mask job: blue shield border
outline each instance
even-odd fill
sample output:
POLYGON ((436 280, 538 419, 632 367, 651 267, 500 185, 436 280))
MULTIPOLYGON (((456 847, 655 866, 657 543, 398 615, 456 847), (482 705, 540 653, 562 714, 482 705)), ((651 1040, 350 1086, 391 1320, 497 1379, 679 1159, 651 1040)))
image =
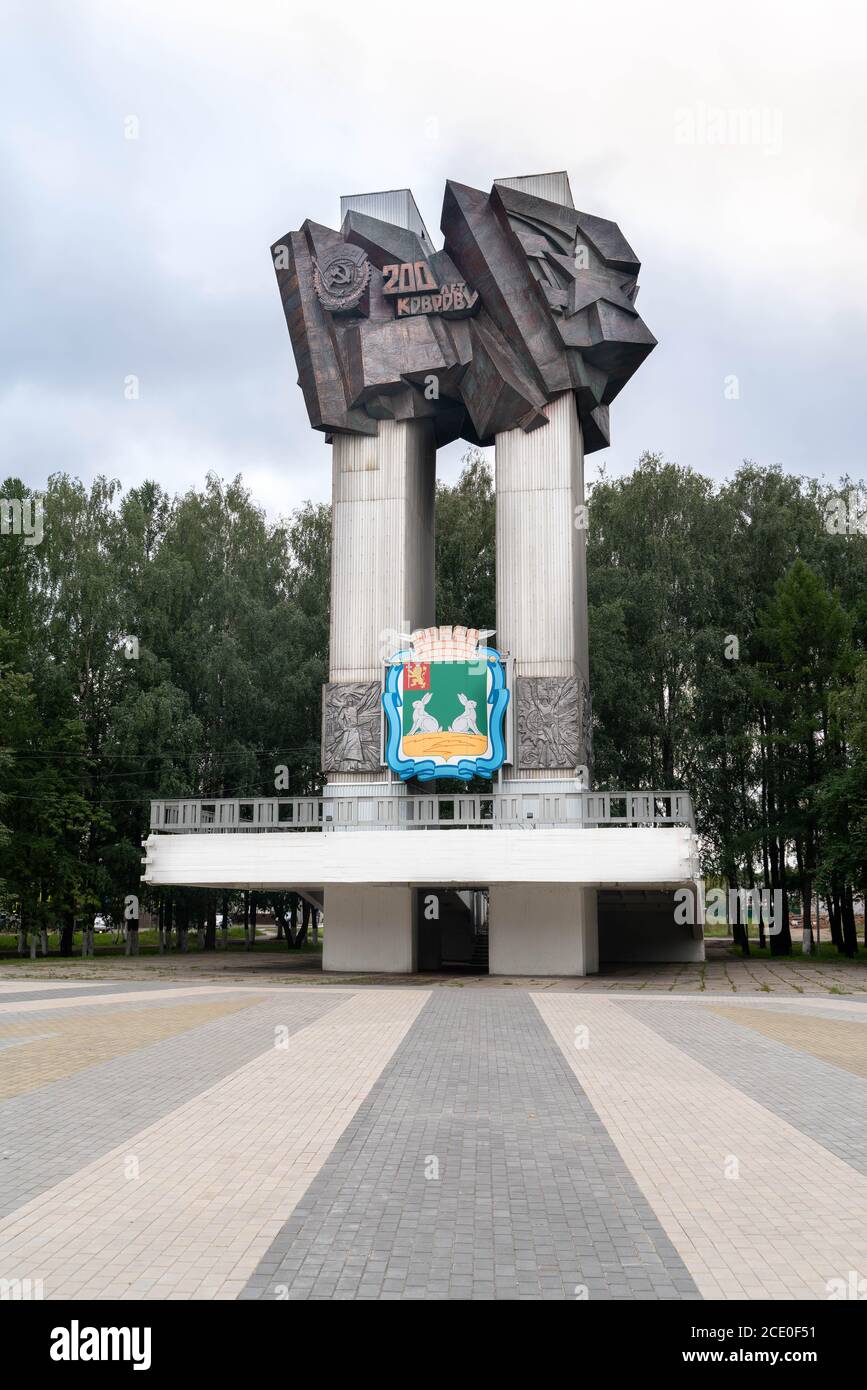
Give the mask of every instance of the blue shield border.
POLYGON ((490 778, 503 764, 505 757, 504 719, 510 696, 506 683, 503 656, 494 649, 480 646, 474 655, 486 661, 492 674, 492 683, 488 705, 489 734, 492 747, 491 756, 483 758, 462 758, 454 765, 437 765, 431 758, 417 759, 402 757, 399 750, 402 734, 401 710, 402 700, 397 687, 404 662, 418 659, 411 650, 402 650, 391 658, 382 699, 388 725, 386 748, 386 763, 404 781, 417 777, 421 782, 440 778, 457 778, 468 782, 475 776, 490 778))

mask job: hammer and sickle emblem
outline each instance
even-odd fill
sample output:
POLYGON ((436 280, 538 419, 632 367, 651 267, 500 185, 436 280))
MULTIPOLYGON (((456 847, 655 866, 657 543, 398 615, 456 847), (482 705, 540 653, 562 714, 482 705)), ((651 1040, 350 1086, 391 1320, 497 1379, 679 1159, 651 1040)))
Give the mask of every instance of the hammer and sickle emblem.
MULTIPOLYGON (((352 311, 358 306, 366 290, 370 273, 370 264, 365 252, 347 248, 331 250, 330 258, 325 258, 323 262, 314 259, 314 289, 320 301, 329 312, 352 311)), ((359 312, 366 312, 365 306, 359 312)))

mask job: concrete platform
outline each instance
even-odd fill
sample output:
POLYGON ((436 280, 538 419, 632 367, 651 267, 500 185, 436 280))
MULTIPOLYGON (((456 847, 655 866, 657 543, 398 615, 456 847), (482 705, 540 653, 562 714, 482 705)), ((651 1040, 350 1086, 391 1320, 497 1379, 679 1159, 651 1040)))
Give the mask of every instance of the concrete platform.
POLYGON ((488 888, 490 897, 490 969, 494 974, 582 976, 595 973, 600 960, 597 891, 608 889, 602 912, 603 938, 614 959, 701 960, 704 953, 700 926, 676 922, 674 892, 686 887, 698 911, 701 895, 695 836, 687 826, 647 827, 395 830, 313 832, 152 834, 145 844, 144 881, 153 886, 192 886, 266 891, 298 889, 323 898, 326 924, 324 967, 329 970, 412 973, 419 957, 415 888, 488 888))
POLYGON ((686 826, 492 830, 475 829, 286 833, 152 834, 145 842, 143 881, 154 886, 236 887, 253 889, 326 888, 333 883, 417 886, 436 884, 454 887, 519 883, 568 884, 597 887, 643 886, 670 887, 694 883, 699 877, 695 836, 686 826))

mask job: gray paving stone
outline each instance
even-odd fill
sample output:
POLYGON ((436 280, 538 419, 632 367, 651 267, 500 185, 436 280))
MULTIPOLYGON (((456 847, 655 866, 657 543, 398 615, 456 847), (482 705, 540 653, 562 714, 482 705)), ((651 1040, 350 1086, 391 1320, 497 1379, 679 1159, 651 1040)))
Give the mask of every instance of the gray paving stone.
POLYGON ((275 1298, 274 1284, 288 1285, 293 1298, 322 1298, 334 1283, 343 1290, 348 1272, 360 1273, 355 1297, 395 1295, 408 1299, 576 1298, 576 1286, 594 1284, 590 1297, 623 1299, 644 1295, 698 1298, 693 1282, 527 995, 434 994, 270 1249, 246 1293, 260 1290, 263 1269, 274 1282, 261 1297, 275 1298), (329 1250, 328 1273, 301 1280, 312 1253, 329 1250), (439 1163, 438 1179, 425 1176, 433 1160, 439 1163))
MULTIPOLYGON (((46 985, 45 989, 23 990, 0 990, 0 1003, 35 1001, 50 999, 59 999, 79 996, 84 1000, 105 995, 123 994, 158 995, 191 988, 202 988, 221 992, 225 987, 205 980, 199 981, 187 979, 168 983, 115 981, 103 983, 71 982, 67 985, 46 985)), ((248 991, 256 986, 253 984, 239 987, 248 991)), ((4 983, 10 978, 5 975, 4 983)))
MULTIPOLYGON (((345 1002, 346 994, 289 994, 212 1021, 0 1102, 0 1217, 5 1216, 201 1092, 273 1045, 275 1027, 284 1024, 292 1035, 345 1002)), ((40 1030, 48 1031, 51 1010, 38 1014, 40 1030)), ((92 1010, 94 1027, 98 1027, 98 1010, 92 1010)), ((3 1065, 12 1065, 13 1049, 3 1065)))
MULTIPOLYGON (((867 1080, 850 1072, 713 1013, 703 1004, 648 1002, 617 999, 617 1004, 665 1039, 867 1176, 867 1080)), ((800 1010, 790 1005, 783 1010, 815 1017, 816 1013, 839 1019, 841 1014, 808 1006, 800 1010)))

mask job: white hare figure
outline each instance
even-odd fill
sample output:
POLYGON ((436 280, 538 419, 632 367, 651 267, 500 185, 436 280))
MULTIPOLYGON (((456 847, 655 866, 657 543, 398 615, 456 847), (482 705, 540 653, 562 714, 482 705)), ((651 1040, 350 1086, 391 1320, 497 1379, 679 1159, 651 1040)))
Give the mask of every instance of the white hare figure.
POLYGON ((450 732, 475 734, 481 736, 476 721, 476 701, 468 699, 464 693, 458 693, 458 699, 464 707, 464 713, 456 717, 450 727, 450 732))
POLYGON ((431 698, 432 692, 429 692, 422 697, 412 702, 413 712, 413 720, 410 735, 421 733, 433 733, 440 732, 440 726, 435 717, 427 713, 426 707, 431 698))

